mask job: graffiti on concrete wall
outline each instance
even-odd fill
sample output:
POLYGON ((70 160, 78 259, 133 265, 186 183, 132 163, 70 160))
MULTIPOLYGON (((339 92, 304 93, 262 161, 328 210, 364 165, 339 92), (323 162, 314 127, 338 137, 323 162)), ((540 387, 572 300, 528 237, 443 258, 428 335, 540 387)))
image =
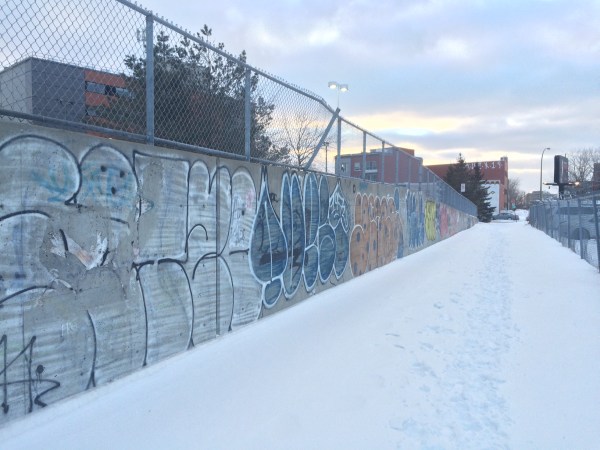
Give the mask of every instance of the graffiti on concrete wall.
POLYGON ((415 249, 423 246, 425 237, 425 224, 424 201, 424 197, 422 192, 416 192, 408 191, 406 199, 406 209, 408 229, 408 244, 411 249, 415 249))
POLYGON ((242 167, 231 174, 225 166, 210 172, 203 162, 168 157, 132 152, 131 160, 118 150, 104 145, 91 147, 78 159, 59 142, 37 136, 21 136, 4 142, 0 148, 0 247, 3 255, 0 261, 1 346, 5 363, 0 375, 4 421, 72 394, 109 381, 259 318, 258 286, 248 271, 249 238, 256 207, 254 184, 249 173, 242 167))
POLYGON ((399 212, 394 197, 382 197, 358 193, 355 198, 355 224, 352 232, 351 241, 350 258, 353 276, 358 276, 383 265, 387 264, 397 258, 398 251, 402 238, 402 229, 399 212))
POLYGON ((303 281, 306 291, 313 290, 318 280, 322 283, 327 283, 333 274, 338 280, 343 274, 347 264, 349 249, 349 206, 338 184, 330 195, 327 177, 309 173, 304 176, 303 184, 298 174, 285 172, 281 181, 281 189, 279 195, 270 192, 267 171, 263 169, 258 212, 255 218, 251 239, 250 256, 252 271, 258 281, 263 285, 262 300, 265 307, 270 308, 276 305, 282 294, 289 299, 296 293, 303 281), (275 201, 280 203, 278 213, 273 205, 275 201))
POLYGON ((444 239, 450 236, 449 231, 449 209, 445 204, 440 204, 438 209, 439 213, 439 219, 440 239, 444 239))
POLYGON ((428 241, 436 241, 438 234, 438 229, 439 221, 438 217, 437 212, 438 211, 436 202, 427 199, 425 207, 425 230, 426 236, 428 241))
POLYGON ((390 194, 352 193, 350 181, 313 173, 230 162, 173 151, 133 149, 133 144, 122 144, 123 148, 95 142, 85 148, 70 149, 59 141, 41 135, 23 134, 0 140, 0 383, 1 423, 112 380, 255 321, 272 309, 383 265, 422 245, 434 228, 443 238, 465 227, 462 215, 443 205, 425 205, 422 194, 390 189, 390 194))

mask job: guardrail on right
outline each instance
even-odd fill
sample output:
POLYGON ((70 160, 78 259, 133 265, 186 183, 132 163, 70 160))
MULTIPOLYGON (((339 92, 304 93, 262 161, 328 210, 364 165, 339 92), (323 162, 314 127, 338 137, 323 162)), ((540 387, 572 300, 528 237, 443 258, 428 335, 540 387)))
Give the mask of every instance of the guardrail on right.
POLYGON ((600 192, 590 195, 569 199, 548 200, 534 204, 530 207, 529 220, 531 225, 547 234, 571 249, 592 265, 600 270, 600 192))

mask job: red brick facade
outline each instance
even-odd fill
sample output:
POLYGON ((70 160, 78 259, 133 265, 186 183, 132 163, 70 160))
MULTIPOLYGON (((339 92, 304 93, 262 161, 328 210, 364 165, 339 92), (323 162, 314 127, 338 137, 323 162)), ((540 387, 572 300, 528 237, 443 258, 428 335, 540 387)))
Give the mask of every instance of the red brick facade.
MULTIPOLYGON (((498 185, 498 205, 491 204, 500 210, 511 209, 511 206, 507 197, 508 175, 508 157, 504 157, 496 161, 490 161, 467 163, 468 167, 472 169, 477 163, 480 166, 484 180, 485 180, 492 185, 498 185)), ((444 164, 440 165, 431 165, 425 166, 441 178, 445 179, 446 174, 450 166, 455 164, 444 164)))

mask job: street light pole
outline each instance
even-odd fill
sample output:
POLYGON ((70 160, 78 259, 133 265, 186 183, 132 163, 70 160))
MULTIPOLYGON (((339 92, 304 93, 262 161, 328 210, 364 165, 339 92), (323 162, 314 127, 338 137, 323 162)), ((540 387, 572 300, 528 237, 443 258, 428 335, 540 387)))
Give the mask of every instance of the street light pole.
POLYGON ((542 175, 543 159, 544 153, 546 150, 550 150, 550 148, 544 148, 542 152, 540 164, 540 201, 543 201, 542 190, 542 175))
POLYGON ((331 81, 328 83, 328 87, 333 90, 333 89, 337 90, 337 108, 339 108, 339 96, 340 92, 347 92, 349 89, 348 84, 341 84, 335 81, 331 81))

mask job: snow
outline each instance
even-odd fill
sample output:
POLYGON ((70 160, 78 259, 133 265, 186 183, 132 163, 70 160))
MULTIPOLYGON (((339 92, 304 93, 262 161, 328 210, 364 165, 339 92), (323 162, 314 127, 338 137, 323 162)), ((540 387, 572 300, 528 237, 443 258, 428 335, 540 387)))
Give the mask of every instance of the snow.
POLYGON ((215 449, 587 449, 600 447, 600 273, 575 254, 523 222, 480 224, 447 240, 315 296, 302 303, 227 336, 157 364, 111 384, 69 399, 0 428, 1 449, 215 449))

